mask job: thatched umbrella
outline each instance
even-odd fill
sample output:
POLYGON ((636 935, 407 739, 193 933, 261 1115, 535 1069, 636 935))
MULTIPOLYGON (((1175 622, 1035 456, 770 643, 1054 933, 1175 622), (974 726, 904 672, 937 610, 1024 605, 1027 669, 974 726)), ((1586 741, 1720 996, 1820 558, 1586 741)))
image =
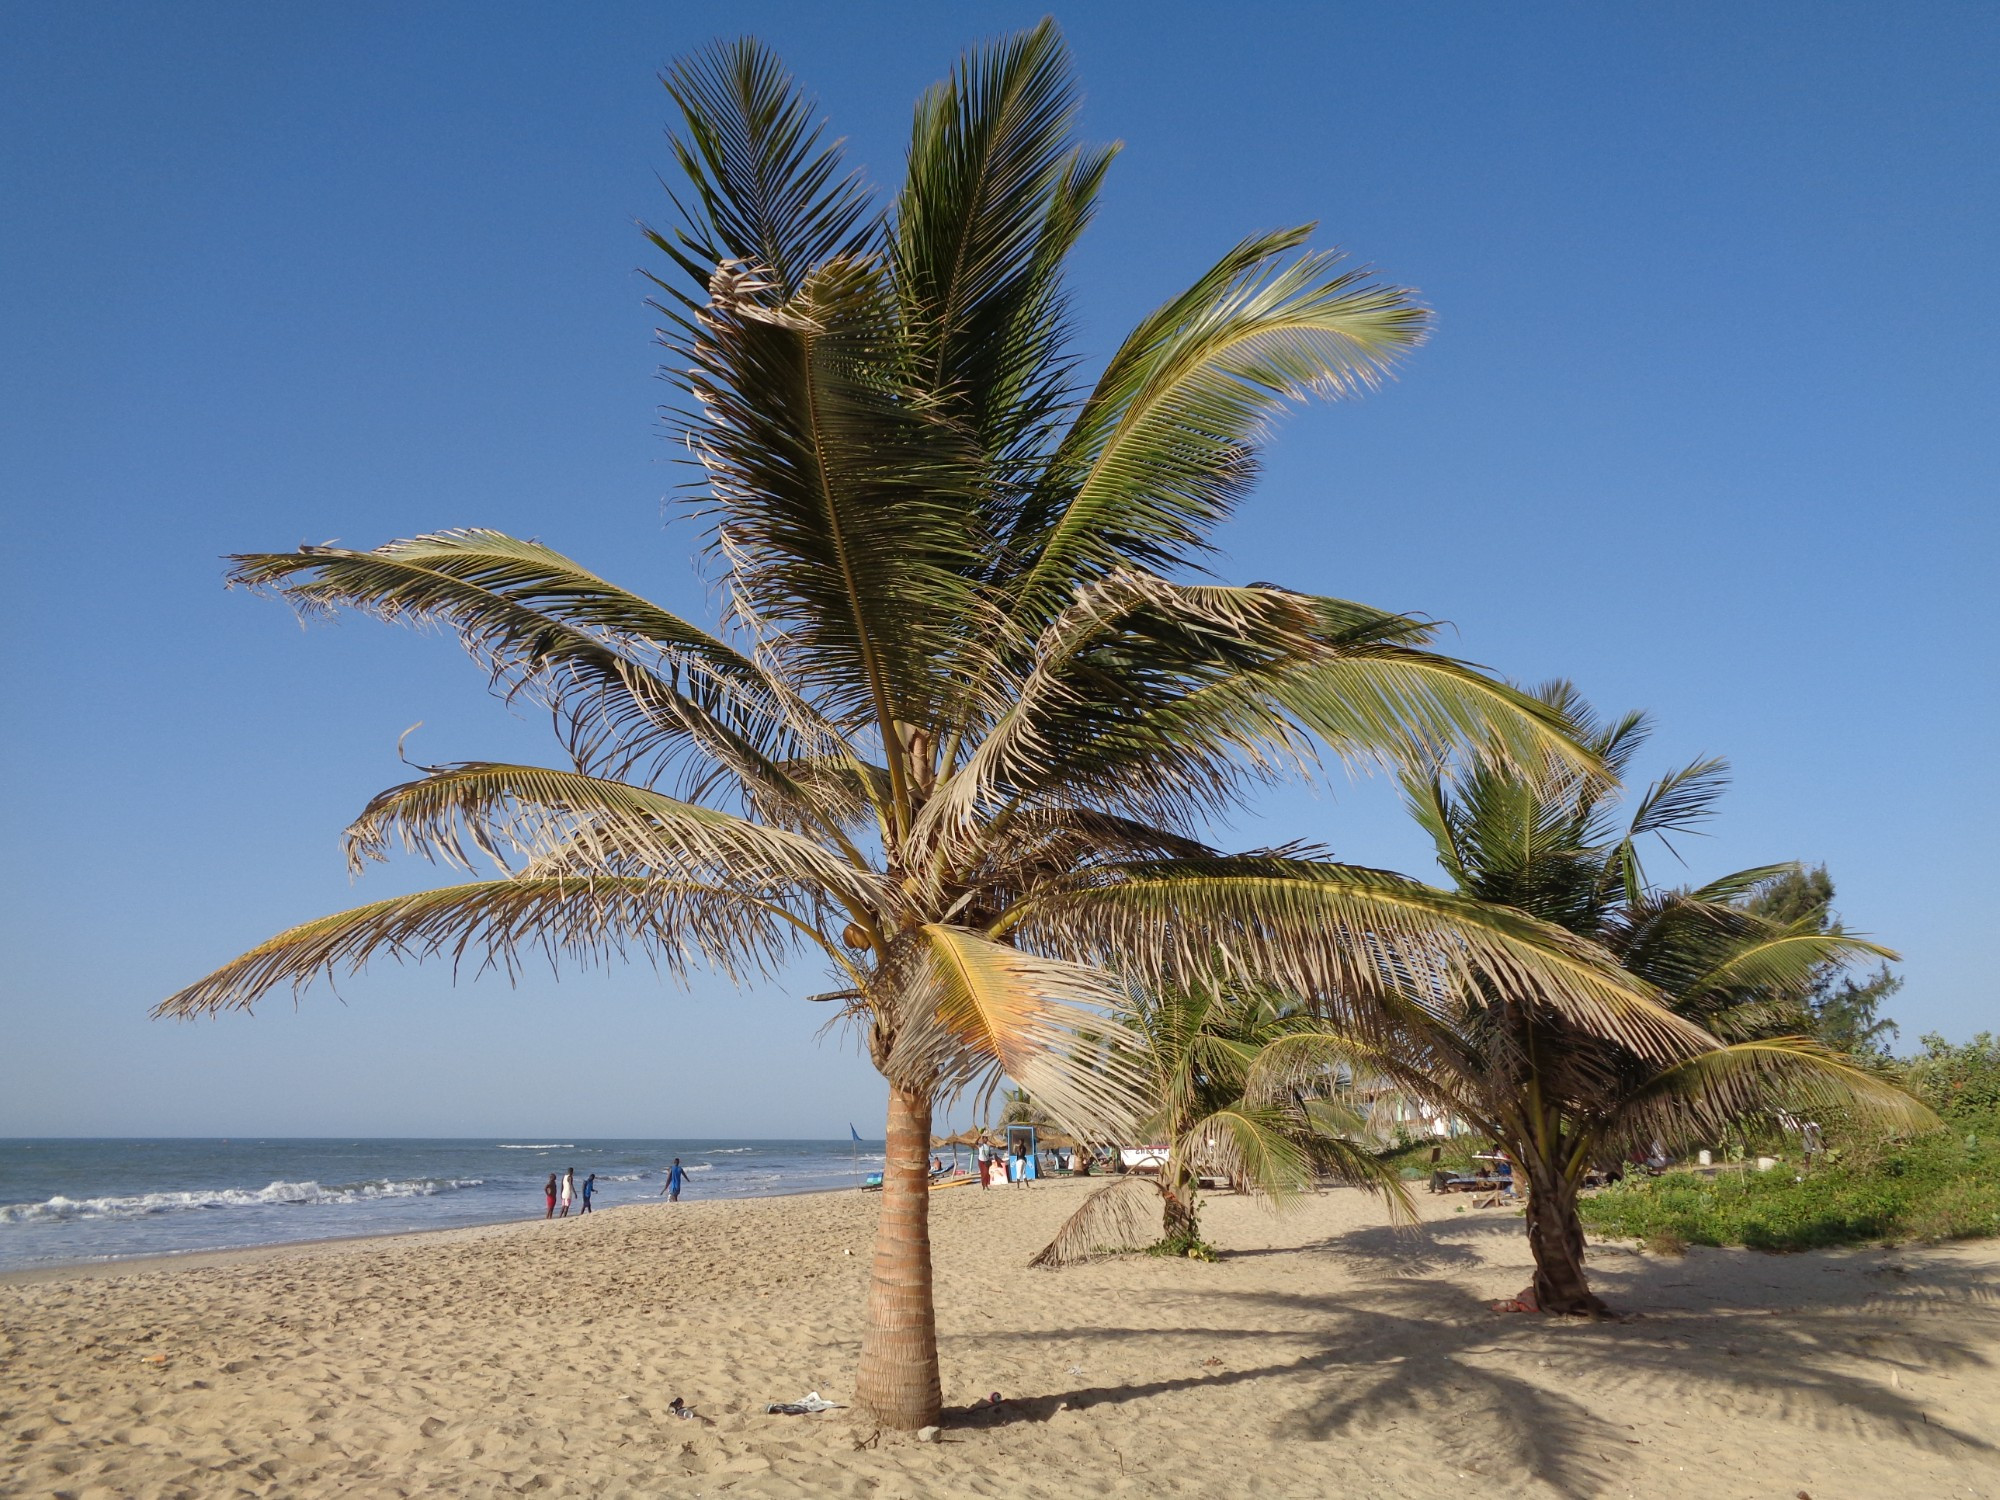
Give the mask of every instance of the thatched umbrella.
POLYGON ((957 1149, 961 1146, 975 1145, 981 1139, 981 1133, 975 1129, 969 1128, 951 1135, 940 1137, 933 1137, 931 1143, 933 1150, 948 1147, 953 1151, 952 1165, 954 1170, 958 1169, 957 1149))

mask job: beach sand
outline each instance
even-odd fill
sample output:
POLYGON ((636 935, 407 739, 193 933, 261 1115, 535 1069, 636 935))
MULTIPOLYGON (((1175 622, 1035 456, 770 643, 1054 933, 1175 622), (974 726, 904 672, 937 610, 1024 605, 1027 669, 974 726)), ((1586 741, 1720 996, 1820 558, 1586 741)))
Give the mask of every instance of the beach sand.
POLYGON ((1595 1285, 1632 1319, 1598 1324, 1493 1313, 1486 1304, 1523 1286, 1529 1265, 1517 1216, 1419 1196, 1427 1222, 1400 1236, 1362 1194, 1331 1191, 1281 1217, 1227 1196, 1211 1201, 1203 1226, 1230 1254, 1215 1266, 1132 1255, 1057 1274, 1024 1267, 1086 1185, 1050 1182, 1025 1190, 948 1190, 934 1200, 941 1346, 948 1408, 1000 1391, 998 1410, 948 1413, 942 1442, 874 1432, 845 1410, 814 1417, 765 1416, 762 1405, 813 1391, 848 1399, 876 1199, 859 1194, 627 1207, 582 1218, 207 1257, 190 1264, 11 1279, 0 1290, 0 1493, 11 1496, 927 1496, 1760 1497, 2000 1497, 2000 1246, 1991 1242, 1779 1257, 1707 1250, 1669 1258, 1611 1246, 1592 1248, 1595 1285), (673 1420, 676 1395, 708 1420, 673 1420))

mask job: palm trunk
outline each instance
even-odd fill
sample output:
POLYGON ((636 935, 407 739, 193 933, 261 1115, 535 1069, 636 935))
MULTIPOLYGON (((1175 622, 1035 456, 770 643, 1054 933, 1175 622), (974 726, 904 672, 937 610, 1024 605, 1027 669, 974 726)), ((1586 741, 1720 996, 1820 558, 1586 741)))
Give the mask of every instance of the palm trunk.
POLYGON ((1528 1238, 1536 1266, 1533 1288, 1537 1306, 1545 1313, 1604 1315, 1609 1308, 1590 1291, 1584 1268, 1584 1233, 1578 1213, 1575 1186, 1558 1167, 1537 1160, 1528 1165, 1530 1191, 1527 1210, 1528 1238))
POLYGON ((937 1422, 941 1404, 928 1217, 929 1204, 928 1159, 932 1111, 930 1097, 890 1086, 881 1205, 874 1251, 856 1394, 856 1403, 887 1427, 911 1431, 937 1422))
POLYGON ((1184 1241, 1191 1244, 1198 1241, 1198 1210, 1197 1203, 1198 1181, 1192 1175, 1176 1167, 1169 1176, 1164 1208, 1163 1239, 1168 1242, 1184 1241))

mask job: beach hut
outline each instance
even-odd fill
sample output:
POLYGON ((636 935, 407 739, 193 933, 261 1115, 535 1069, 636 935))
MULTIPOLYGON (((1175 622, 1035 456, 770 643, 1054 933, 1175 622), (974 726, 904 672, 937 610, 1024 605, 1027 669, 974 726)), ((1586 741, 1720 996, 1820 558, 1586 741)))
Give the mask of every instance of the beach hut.
POLYGON ((1024 1180, 1033 1180, 1039 1176, 1038 1157, 1038 1130, 1033 1124, 1013 1124, 1006 1127, 1006 1156, 1010 1164, 1009 1176, 1012 1181, 1011 1163, 1017 1145, 1021 1146, 1023 1164, 1022 1171, 1024 1180))

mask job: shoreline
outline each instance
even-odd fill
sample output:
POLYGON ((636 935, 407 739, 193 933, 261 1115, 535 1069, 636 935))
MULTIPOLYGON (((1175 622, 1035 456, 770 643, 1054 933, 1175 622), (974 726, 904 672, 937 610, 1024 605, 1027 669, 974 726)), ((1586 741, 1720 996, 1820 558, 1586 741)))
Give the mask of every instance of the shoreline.
MULTIPOLYGON (((222 1246, 0 1268, 0 1285, 70 1279, 78 1276, 134 1274, 262 1257, 291 1250, 322 1250, 333 1247, 403 1240, 415 1237, 471 1234, 519 1225, 563 1221, 532 1215, 446 1225, 363 1231, 358 1233, 268 1241, 245 1245, 222 1246)), ((812 1187, 745 1195, 713 1195, 672 1204, 642 1200, 592 1209, 592 1218, 634 1209, 652 1207, 692 1207, 698 1204, 748 1202, 862 1192, 858 1185, 812 1187)), ((571 1214, 570 1219, 583 1219, 582 1214, 571 1214)))

